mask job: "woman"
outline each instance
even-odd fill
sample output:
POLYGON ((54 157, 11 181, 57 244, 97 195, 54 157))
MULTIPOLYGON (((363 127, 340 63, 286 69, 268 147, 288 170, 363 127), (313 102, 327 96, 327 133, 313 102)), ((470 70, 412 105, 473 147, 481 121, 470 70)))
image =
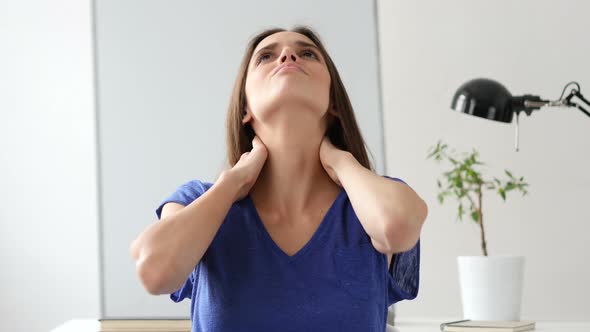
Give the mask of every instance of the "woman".
POLYGON ((419 235, 427 214, 427 206, 421 198, 401 180, 377 175, 373 172, 347 95, 334 64, 316 35, 309 28, 297 27, 292 30, 273 29, 262 32, 252 39, 244 56, 230 102, 227 120, 228 169, 222 172, 214 184, 193 180, 181 186, 156 209, 160 221, 148 227, 132 244, 131 253, 136 262, 138 275, 150 294, 168 294, 177 303, 187 297, 191 299, 192 331, 384 331, 388 306, 400 300, 416 298, 418 290, 419 266, 419 235))

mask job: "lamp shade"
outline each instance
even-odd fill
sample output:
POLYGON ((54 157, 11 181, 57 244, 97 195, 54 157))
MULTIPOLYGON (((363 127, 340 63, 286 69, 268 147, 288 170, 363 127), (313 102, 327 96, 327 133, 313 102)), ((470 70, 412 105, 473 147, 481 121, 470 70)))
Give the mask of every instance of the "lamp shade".
POLYGON ((473 115, 484 118, 501 122, 510 123, 513 117, 512 100, 512 96, 508 90, 501 84, 493 80, 480 78, 469 81, 460 86, 456 92, 452 100, 451 108, 456 111, 473 115))

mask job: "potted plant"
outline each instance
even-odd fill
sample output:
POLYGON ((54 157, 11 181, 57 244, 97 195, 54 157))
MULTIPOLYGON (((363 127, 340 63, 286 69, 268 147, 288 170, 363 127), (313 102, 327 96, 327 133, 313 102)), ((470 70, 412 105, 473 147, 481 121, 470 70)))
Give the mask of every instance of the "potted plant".
POLYGON ((439 191, 437 197, 440 204, 444 203, 446 198, 451 197, 455 198, 457 203, 457 217, 460 222, 466 213, 472 221, 479 226, 481 245, 483 256, 458 256, 458 268, 464 319, 481 320, 520 320, 520 313, 524 267, 524 256, 489 256, 484 226, 483 195, 485 191, 497 192, 505 202, 508 191, 520 191, 524 197, 527 193, 528 184, 524 181, 524 177, 515 177, 509 170, 505 169, 506 181, 495 177, 491 179, 484 178, 482 171, 475 168, 486 165, 478 159, 479 154, 475 149, 470 153, 456 154, 454 150, 450 151, 448 145, 439 140, 436 145, 430 148, 427 159, 433 159, 437 162, 447 161, 451 164, 451 168, 443 173, 443 181, 437 180, 439 191))

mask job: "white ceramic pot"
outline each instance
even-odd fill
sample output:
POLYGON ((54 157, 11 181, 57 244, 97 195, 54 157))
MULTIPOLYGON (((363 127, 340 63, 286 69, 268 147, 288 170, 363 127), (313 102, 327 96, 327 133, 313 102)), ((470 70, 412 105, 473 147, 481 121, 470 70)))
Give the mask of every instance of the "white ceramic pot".
POLYGON ((459 278, 464 319, 479 320, 493 320, 516 321, 520 320, 521 305, 525 258, 521 256, 458 256, 458 263, 459 278))

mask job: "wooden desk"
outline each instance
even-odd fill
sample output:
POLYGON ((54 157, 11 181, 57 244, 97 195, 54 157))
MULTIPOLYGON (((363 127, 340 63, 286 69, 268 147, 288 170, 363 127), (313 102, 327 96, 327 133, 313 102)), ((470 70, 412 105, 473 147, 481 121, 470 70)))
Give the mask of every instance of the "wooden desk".
MULTIPOLYGON (((387 332, 392 331, 399 330, 399 332, 439 332, 441 322, 454 320, 452 318, 448 320, 432 319, 408 320, 400 319, 396 321, 396 330, 389 326, 387 332)), ((541 321, 537 320, 535 332, 590 332, 590 321, 581 321, 577 322, 567 321, 541 321)), ((50 332, 100 332, 100 325, 97 320, 87 319, 76 319, 65 322, 50 332)))
MULTIPOLYGON (((50 331, 53 332, 100 332, 100 324, 97 320, 89 319, 74 319, 67 322, 50 331)), ((386 332, 400 332, 399 329, 393 327, 388 324, 386 332)))
MULTIPOLYGON (((545 321, 534 319, 530 319, 536 321, 535 328, 535 332, 590 332, 590 321, 582 321, 578 322, 568 321, 545 321)), ((440 323, 461 319, 459 318, 451 318, 446 320, 436 319, 418 319, 420 320, 398 319, 395 321, 396 327, 402 332, 440 332, 440 323)))

